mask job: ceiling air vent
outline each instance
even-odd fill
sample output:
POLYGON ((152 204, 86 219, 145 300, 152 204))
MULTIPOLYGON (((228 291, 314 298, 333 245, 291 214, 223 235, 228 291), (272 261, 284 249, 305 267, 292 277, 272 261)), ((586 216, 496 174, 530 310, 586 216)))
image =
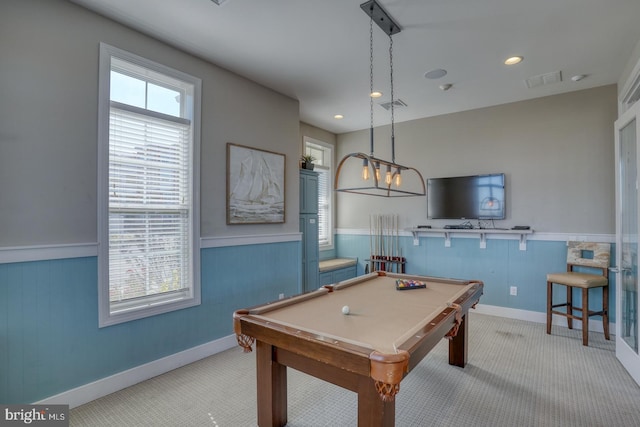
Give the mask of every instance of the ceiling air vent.
MULTIPOLYGON (((407 107, 407 104, 402 101, 403 100, 397 99, 393 101, 394 109, 399 108, 407 107)), ((391 106, 391 102, 388 102, 384 103, 378 104, 387 110, 390 110, 391 106)))
POLYGON ((560 82, 562 81, 562 76, 560 71, 551 72, 531 77, 525 80, 525 83, 528 88, 533 88, 549 84, 560 82))

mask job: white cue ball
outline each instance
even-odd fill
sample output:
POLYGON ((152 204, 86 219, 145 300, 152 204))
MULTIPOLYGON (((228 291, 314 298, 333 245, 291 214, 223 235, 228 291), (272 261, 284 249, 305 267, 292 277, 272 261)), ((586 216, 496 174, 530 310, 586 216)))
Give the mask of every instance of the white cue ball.
POLYGON ((350 309, 348 305, 346 305, 342 307, 342 313, 346 315, 348 315, 350 313, 350 309))

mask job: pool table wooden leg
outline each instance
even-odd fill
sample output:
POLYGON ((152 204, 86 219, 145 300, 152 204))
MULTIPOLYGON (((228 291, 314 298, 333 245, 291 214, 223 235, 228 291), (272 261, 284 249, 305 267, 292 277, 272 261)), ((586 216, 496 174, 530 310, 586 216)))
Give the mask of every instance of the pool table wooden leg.
POLYGON ((391 427, 395 425, 395 401, 384 402, 376 390, 372 379, 368 377, 363 376, 359 378, 358 387, 358 427, 391 427))
POLYGON ((287 378, 286 367, 277 362, 274 353, 276 351, 275 347, 258 340, 256 341, 257 381, 257 385, 258 415, 257 413, 258 426, 262 427, 283 426, 287 425, 287 378))
POLYGON ((467 362, 468 342, 468 338, 466 332, 467 315, 464 315, 458 329, 457 335, 449 340, 449 364, 464 368, 467 362))

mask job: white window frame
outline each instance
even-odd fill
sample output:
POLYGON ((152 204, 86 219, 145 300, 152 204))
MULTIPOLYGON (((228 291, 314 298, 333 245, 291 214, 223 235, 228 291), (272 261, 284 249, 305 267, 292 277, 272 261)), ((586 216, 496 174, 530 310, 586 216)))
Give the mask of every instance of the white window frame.
MULTIPOLYGON (((315 163, 314 170, 320 173, 324 172, 328 174, 327 186, 328 202, 328 208, 327 223, 328 234, 327 243, 321 243, 325 240, 318 240, 321 242, 319 246, 319 250, 332 250, 334 247, 334 216, 335 202, 333 189, 334 175, 334 160, 333 156, 334 148, 331 144, 312 138, 306 136, 303 138, 304 144, 303 149, 305 154, 309 154, 308 148, 324 151, 324 158, 330 165, 322 164, 326 162, 315 163)), ((318 204, 319 212, 322 208, 322 200, 320 200, 321 193, 319 188, 319 197, 318 204)))
MULTIPOLYGON (((99 328, 198 305, 201 301, 200 278, 200 240, 199 195, 200 173, 199 169, 200 149, 201 80, 189 75, 101 42, 100 47, 98 116, 98 280, 99 328), (191 283, 172 300, 166 294, 162 296, 149 296, 136 299, 140 302, 114 305, 114 311, 109 299, 109 144, 111 102, 110 97, 110 79, 113 57, 183 82, 193 86, 193 98, 189 105, 193 110, 187 113, 191 123, 191 151, 190 156, 192 201, 189 214, 190 220, 191 283)), ((155 115, 150 111, 149 116, 155 115)))

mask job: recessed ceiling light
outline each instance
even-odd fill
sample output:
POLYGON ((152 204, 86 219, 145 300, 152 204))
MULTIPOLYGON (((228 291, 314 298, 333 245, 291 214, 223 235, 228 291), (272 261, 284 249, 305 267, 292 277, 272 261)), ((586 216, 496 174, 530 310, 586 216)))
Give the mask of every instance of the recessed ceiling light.
POLYGON ((519 63, 522 62, 523 58, 522 56, 514 56, 506 59, 504 62, 505 65, 514 65, 519 63))
POLYGON ((443 69, 434 69, 424 74, 424 77, 430 79, 437 79, 442 77, 446 75, 447 71, 443 69))
POLYGON ((375 91, 370 94, 371 99, 372 98, 379 98, 383 96, 382 92, 376 91, 375 91))
POLYGON ((333 118, 338 119, 342 119, 345 117, 341 114, 337 114, 333 116, 335 117, 333 118))

